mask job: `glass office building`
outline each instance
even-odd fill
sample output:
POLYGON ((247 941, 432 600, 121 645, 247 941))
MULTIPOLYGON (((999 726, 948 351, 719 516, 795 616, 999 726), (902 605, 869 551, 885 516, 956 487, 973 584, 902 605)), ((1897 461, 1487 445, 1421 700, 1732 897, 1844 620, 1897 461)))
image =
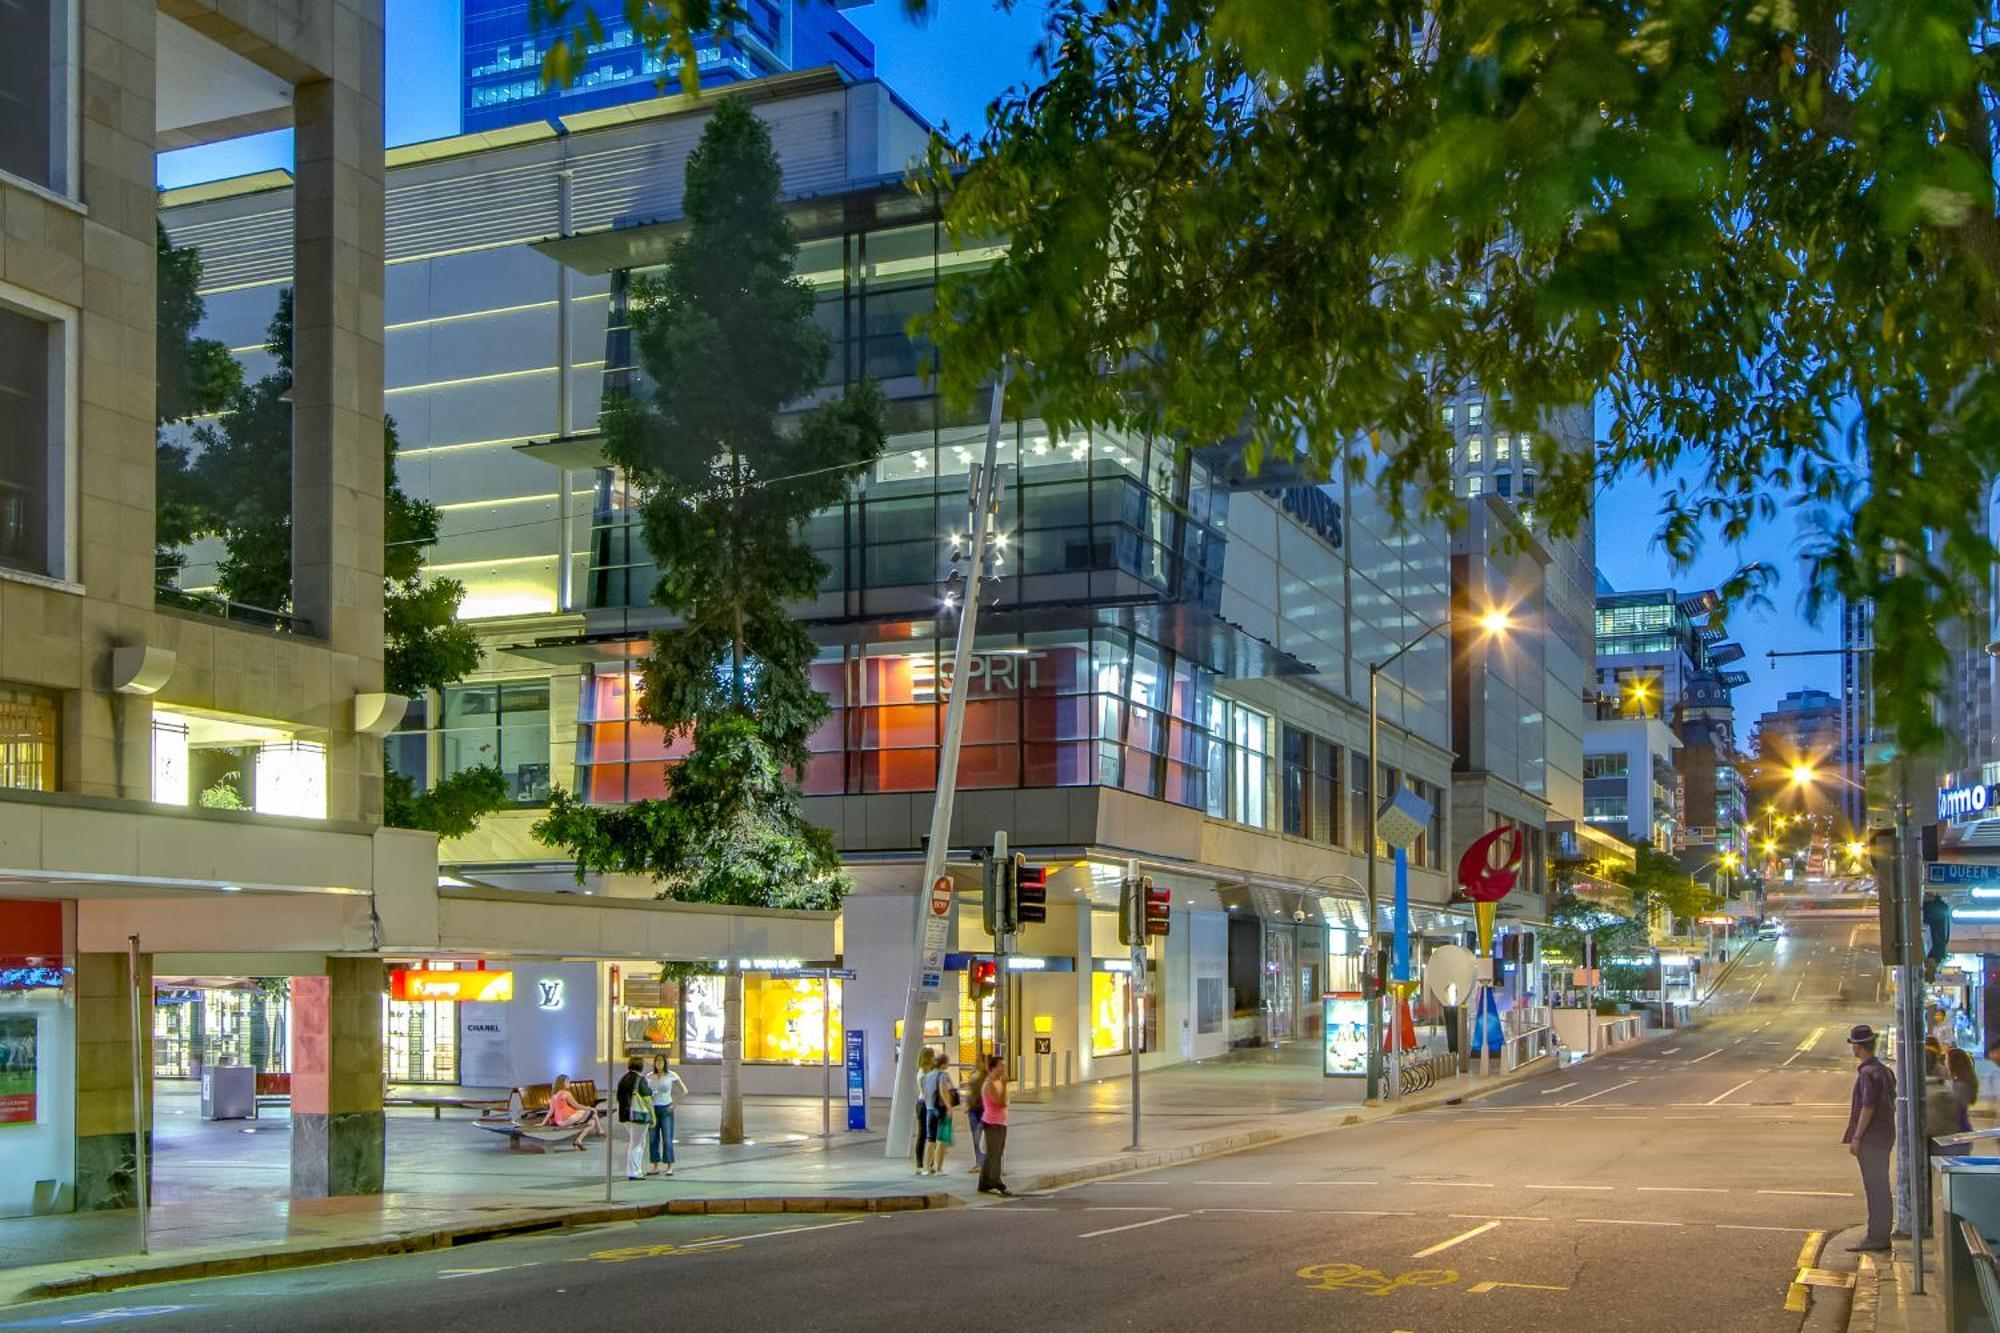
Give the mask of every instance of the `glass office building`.
MULTIPOLYGON (((664 95, 681 90, 678 65, 644 49, 618 2, 595 5, 603 39, 589 44, 587 66, 574 86, 552 89, 542 85, 542 62, 551 44, 567 33, 537 28, 530 18, 530 0, 463 0, 462 31, 461 127, 465 133, 475 133, 664 95)), ((745 0, 747 19, 726 36, 711 34, 697 42, 696 52, 702 87, 715 87, 781 72, 831 65, 857 80, 874 75, 874 46, 841 12, 857 0, 837 5, 826 0, 745 0)))
MULTIPOLYGON (((1184 914, 1159 963, 1171 972, 1141 1018, 1148 1059, 1203 1059, 1226 1051, 1236 1019, 1258 1014, 1267 1040, 1313 1037, 1318 1007, 1297 1003, 1357 941, 1368 670, 1449 614, 1450 556, 1442 524, 1399 531, 1363 480, 1273 489, 1218 450, 1187 450, 1116 432, 1063 436, 1010 396, 1000 443, 1004 558, 971 664, 958 812, 969 846, 998 830, 1056 871, 1050 932, 1029 947, 1047 968, 1009 1011, 1048 1015, 1055 1027, 1046 1077, 1086 1077, 1094 1055, 1117 1046, 1091 1018, 1100 962, 1124 958, 1109 917, 1126 859, 1146 856, 1184 914), (1256 986, 1223 1012, 1238 955, 1256 986)), ((701 118, 664 103, 622 120, 519 127, 499 146, 475 137, 390 151, 387 307, 387 403, 398 424, 401 484, 440 507, 441 535, 426 568, 459 580, 487 653, 479 673, 415 705, 390 744, 391 761, 421 785, 476 763, 499 763, 513 803, 443 855, 483 882, 526 890, 575 887, 573 875, 529 831, 556 787, 608 805, 662 795, 680 743, 643 719, 635 662, 662 619, 630 485, 605 459, 597 421, 606 390, 634 382, 629 294, 678 233, 684 160, 701 118)), ((939 603, 985 433, 985 403, 954 410, 931 389, 937 351, 908 330, 945 278, 991 263, 993 249, 946 240, 933 206, 901 183, 928 131, 886 88, 821 70, 763 79, 743 92, 772 129, 802 246, 797 262, 834 344, 825 386, 873 379, 889 403, 885 453, 807 533, 827 573, 797 614, 820 645, 812 676, 832 706, 801 776, 810 817, 831 831, 859 886, 843 911, 843 964, 861 977, 844 1001, 875 1032, 899 1011, 908 914, 935 784, 954 625, 939 603)), ((1446 636, 1432 635, 1382 675, 1381 790, 1416 789, 1436 810, 1412 867, 1412 893, 1445 931, 1450 769, 1446 636)), ((169 197, 168 230, 201 246, 210 279, 206 335, 253 345, 289 275, 290 253, 262 228, 279 183, 169 197)), ((946 1026, 982 1013, 969 990, 947 1001, 946 1026)), ((812 1091, 774 1067, 759 1074, 760 1091, 812 1091)), ((978 955, 976 910, 953 957, 978 955)))

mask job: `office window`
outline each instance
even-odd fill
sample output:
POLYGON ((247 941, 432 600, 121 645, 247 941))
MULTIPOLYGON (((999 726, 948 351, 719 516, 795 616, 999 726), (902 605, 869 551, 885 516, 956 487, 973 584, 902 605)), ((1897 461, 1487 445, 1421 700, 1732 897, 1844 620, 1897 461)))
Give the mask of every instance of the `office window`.
POLYGON ((1291 836, 1312 837, 1312 769, 1313 738, 1307 733, 1286 725, 1283 729, 1282 754, 1282 830, 1291 836))
POLYGON ((57 696, 51 692, 0 684, 0 788, 42 791, 56 790, 57 760, 57 696))
POLYGON ((1478 434, 1469 434, 1465 440, 1465 461, 1469 464, 1480 464, 1483 460, 1483 437, 1478 434))
POLYGON ((1368 827, 1368 761, 1366 755, 1350 750, 1348 796, 1347 837, 1344 844, 1358 850, 1365 843, 1368 827))
POLYGON ((1629 757, 1625 753, 1612 754, 1596 754, 1584 756, 1583 776, 1586 780, 1604 778, 1622 778, 1627 776, 1629 771, 1629 757))
POLYGON ((1229 700, 1211 698, 1209 711, 1211 735, 1207 810, 1210 816, 1261 828, 1270 827, 1270 786, 1272 775, 1272 720, 1267 716, 1229 700))
POLYGON ((1512 454, 1512 436, 1505 432, 1497 434, 1494 438, 1494 449, 1493 454, 1495 462, 1503 462, 1510 461, 1512 454))
POLYGON ((444 691, 441 776, 447 777, 478 766, 498 766, 506 780, 510 799, 525 805, 549 799, 549 688, 547 680, 449 687, 444 691))
POLYGON ((1467 405, 1467 413, 1466 417, 1468 424, 1477 424, 1483 420, 1483 402, 1474 402, 1467 405))
POLYGON ((1448 427, 1454 425, 1455 413, 1454 405, 1446 404, 1441 408, 1441 418, 1444 425, 1448 427))
POLYGON ((1479 496, 1483 490, 1483 477, 1479 474, 1475 473, 1467 476, 1466 481, 1466 497, 1471 498, 1479 496))
POLYGON ((66 26, 67 5, 61 0, 0 0, 0 32, 7 36, 0 44, 0 171, 48 189, 67 193, 69 59, 66 26))
POLYGON ((1315 738, 1312 780, 1311 823, 1313 838, 1329 845, 1340 845, 1344 842, 1341 826, 1343 812, 1341 796, 1342 784, 1341 772, 1342 756, 1341 749, 1327 740, 1315 738))
POLYGON ((56 521, 64 452, 61 404, 63 324, 0 303, 0 565, 45 574, 58 573, 60 524, 56 521))

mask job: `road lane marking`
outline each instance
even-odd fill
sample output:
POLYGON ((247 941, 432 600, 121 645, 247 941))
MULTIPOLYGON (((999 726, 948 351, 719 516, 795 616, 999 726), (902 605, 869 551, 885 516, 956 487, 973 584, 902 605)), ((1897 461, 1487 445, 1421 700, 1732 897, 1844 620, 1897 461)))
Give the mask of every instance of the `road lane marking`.
POLYGON ((1210 1207, 1196 1210, 1201 1213, 1236 1213, 1259 1214, 1290 1214, 1300 1211, 1295 1209, 1272 1208, 1232 1207, 1210 1207))
POLYGON ((1722 1053, 1720 1048, 1693 1059, 1688 1064, 1699 1063, 1722 1053))
POLYGON ((1798 1227, 1792 1227, 1745 1224, 1727 1224, 1717 1223, 1715 1229, 1732 1229, 1765 1232, 1779 1232, 1791 1234, 1810 1234, 1810 1229, 1798 1227))
POLYGON ((1606 1185, 1576 1184, 1529 1184, 1522 1188, 1534 1190, 1557 1190, 1607 1192, 1613 1190, 1614 1186, 1606 1185))
POLYGON ((1102 1211, 1125 1212, 1141 1211, 1150 1212, 1160 1212, 1171 1211, 1170 1206, 1143 1206, 1139 1205, 1115 1206, 1098 1205, 1096 1206, 1086 1206, 1082 1211, 1102 1211))
POLYGON ((862 1224, 867 1219, 857 1218, 838 1222, 802 1225, 753 1234, 716 1238, 695 1242, 682 1247, 683 1251, 726 1246, 730 1247, 745 1242, 788 1235, 819 1231, 862 1224))
POLYGON ((1452 1220, 1530 1221, 1535 1222, 1542 1222, 1550 1220, 1547 1216, 1521 1215, 1482 1215, 1446 1214, 1452 1220))
POLYGON ((1191 1215, 1186 1213, 1177 1213, 1162 1217, 1153 1218, 1116 1227, 1081 1234, 1078 1239, 1087 1239, 1148 1227, 1175 1220, 1181 1220, 1191 1215))
POLYGON ((1272 1182, 1266 1181, 1220 1180, 1190 1180, 1189 1184, 1206 1186, 1245 1187, 1269 1187, 1272 1182))
POLYGON ((1735 1093, 1748 1086, 1755 1081, 1755 1075, 1751 1078, 1747 1079, 1714 1098, 1703 1104, 1710 1106, 1717 1105, 1735 1093))
POLYGON ((1546 1096, 1572 1088, 1578 1085, 1574 1080, 1551 1088, 1545 1089, 1540 1092, 1540 1096, 1546 1096))
POLYGON ((1856 1196, 1851 1192, 1832 1191, 1766 1189, 1755 1191, 1761 1195, 1772 1195, 1806 1197, 1841 1198, 1851 1198, 1856 1196))
POLYGON ((1329 1181, 1297 1181, 1292 1183, 1298 1186, 1346 1186, 1350 1187, 1369 1186, 1374 1186, 1378 1183, 1374 1181, 1350 1180, 1331 1180, 1329 1181))
POLYGON ((1561 1292, 1566 1292, 1569 1288, 1562 1286, 1492 1281, 1478 1282, 1467 1289, 1467 1295, 1487 1294, 1498 1289, 1510 1289, 1561 1292))
POLYGON ((1415 1259, 1425 1258, 1453 1247, 1494 1229, 1502 1224, 1497 1220, 1485 1222, 1458 1235, 1414 1253, 1411 1257, 1415 1259))
POLYGON ((1433 1186, 1475 1188, 1496 1188, 1493 1183, 1483 1182, 1419 1179, 1410 1179, 1403 1183, 1414 1186, 1433 1186))
POLYGON ((1825 1025, 1815 1027, 1812 1031, 1797 1047, 1798 1053, 1805 1053, 1811 1051, 1819 1039, 1827 1030, 1825 1025))
POLYGON ((1671 1187, 1643 1186, 1637 1188, 1638 1192, 1708 1193, 1727 1193, 1728 1189, 1721 1187, 1671 1187))
POLYGON ((1601 1096, 1635 1085, 1638 1080, 1628 1080, 1618 1084, 1561 1104, 1566 1107, 1580 1105, 1601 1096))
POLYGON ((1659 1053, 1662 1057, 1674 1054, 1682 1049, 1679 1045, 1665 1049, 1659 1053))
POLYGON ((1579 1223, 1598 1224, 1627 1225, 1678 1228, 1684 1225, 1682 1222, 1639 1219, 1615 1219, 1580 1217, 1576 1219, 1579 1223))

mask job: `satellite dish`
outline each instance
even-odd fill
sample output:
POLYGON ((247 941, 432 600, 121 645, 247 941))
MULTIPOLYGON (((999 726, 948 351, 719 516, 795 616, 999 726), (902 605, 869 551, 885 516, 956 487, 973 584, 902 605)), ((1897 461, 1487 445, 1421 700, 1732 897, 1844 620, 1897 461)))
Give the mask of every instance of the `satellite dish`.
POLYGON ((1476 958, 1471 951, 1459 945, 1447 944, 1438 947, 1430 955, 1424 970, 1424 983, 1426 994, 1439 1005, 1453 1006, 1467 1002, 1472 995, 1478 972, 1476 958))

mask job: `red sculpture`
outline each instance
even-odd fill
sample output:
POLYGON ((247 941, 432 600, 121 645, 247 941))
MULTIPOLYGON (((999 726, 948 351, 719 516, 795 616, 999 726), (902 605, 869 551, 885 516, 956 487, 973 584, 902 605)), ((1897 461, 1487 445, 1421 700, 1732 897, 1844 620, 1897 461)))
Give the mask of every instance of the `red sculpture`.
POLYGON ((1524 850, 1522 834, 1518 828, 1504 827, 1493 830, 1474 841, 1461 856, 1457 871, 1457 879, 1465 898, 1476 903, 1496 902, 1510 892, 1518 881, 1524 850), (1495 863, 1495 853, 1504 840, 1507 844, 1495 863))

